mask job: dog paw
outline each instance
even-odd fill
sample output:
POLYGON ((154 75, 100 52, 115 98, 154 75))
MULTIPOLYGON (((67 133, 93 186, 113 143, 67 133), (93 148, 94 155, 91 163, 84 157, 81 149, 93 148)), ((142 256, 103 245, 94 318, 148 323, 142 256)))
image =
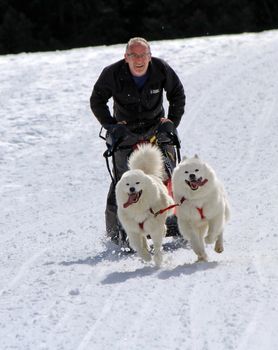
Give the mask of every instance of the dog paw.
POLYGON ((208 256, 205 254, 201 254, 203 255, 199 255, 197 261, 198 262, 207 262, 208 260, 208 256))
POLYGON ((222 253, 224 250, 224 248, 222 244, 218 242, 217 241, 214 248, 215 252, 220 253, 222 253))
POLYGON ((162 263, 162 254, 155 254, 154 256, 154 260, 156 267, 160 267, 162 263))

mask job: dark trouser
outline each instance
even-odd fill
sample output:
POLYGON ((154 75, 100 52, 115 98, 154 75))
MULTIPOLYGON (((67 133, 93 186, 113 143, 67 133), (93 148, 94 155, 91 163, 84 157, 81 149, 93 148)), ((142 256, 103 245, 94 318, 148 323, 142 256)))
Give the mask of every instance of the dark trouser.
MULTIPOLYGON (((106 210, 105 211, 106 229, 107 235, 113 239, 118 237, 120 226, 117 216, 117 208, 115 192, 115 187, 114 183, 111 183, 110 186, 107 198, 106 210)), ((128 163, 128 158, 132 151, 132 149, 126 149, 124 150, 119 150, 114 153, 116 167, 117 168, 113 170, 113 174, 115 178, 115 170, 117 175, 117 180, 120 179, 124 172, 128 170, 127 161, 128 163)))
MULTIPOLYGON (((115 187, 113 183, 111 183, 107 198, 107 202, 105 214, 107 236, 113 239, 117 239, 119 232, 120 228, 120 224, 117 217, 117 208, 115 192, 115 187)), ((128 161, 128 158, 133 151, 132 147, 127 149, 122 149, 118 150, 114 153, 116 169, 112 170, 115 177, 115 170, 117 175, 117 180, 119 180, 125 171, 129 170, 127 165, 128 161)), ((170 176, 172 171, 176 164, 176 155, 174 146, 170 145, 165 145, 161 148, 164 155, 165 162, 166 172, 170 176)), ((149 140, 156 130, 158 126, 156 126, 151 129, 144 135, 138 135, 138 143, 143 139, 145 140, 149 140)), ((125 143, 128 144, 128 139, 129 138, 125 139, 125 143)))

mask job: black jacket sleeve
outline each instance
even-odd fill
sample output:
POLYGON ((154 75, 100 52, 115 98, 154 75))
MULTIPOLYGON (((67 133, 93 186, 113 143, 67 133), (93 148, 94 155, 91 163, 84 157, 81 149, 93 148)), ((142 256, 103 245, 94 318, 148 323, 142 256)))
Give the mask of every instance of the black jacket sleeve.
POLYGON ((174 124, 177 127, 179 124, 184 111, 186 99, 183 86, 179 78, 173 69, 164 61, 164 65, 166 74, 166 82, 164 87, 166 92, 166 96, 168 100, 169 104, 168 113, 168 117, 174 124))
POLYGON ((90 103, 91 109, 93 113, 96 117, 102 126, 116 124, 116 120, 111 115, 108 105, 108 100, 112 97, 113 87, 113 79, 109 76, 113 73, 108 69, 110 68, 105 68, 102 72, 95 84, 90 98, 90 103))

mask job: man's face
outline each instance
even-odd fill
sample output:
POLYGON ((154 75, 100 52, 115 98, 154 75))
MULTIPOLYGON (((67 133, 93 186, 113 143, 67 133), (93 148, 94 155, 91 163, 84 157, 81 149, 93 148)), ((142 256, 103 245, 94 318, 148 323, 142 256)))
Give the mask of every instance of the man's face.
POLYGON ((138 77, 143 76, 147 71, 149 63, 151 60, 151 54, 149 50, 148 46, 143 43, 136 43, 129 47, 127 52, 125 54, 125 60, 129 67, 131 74, 138 77))

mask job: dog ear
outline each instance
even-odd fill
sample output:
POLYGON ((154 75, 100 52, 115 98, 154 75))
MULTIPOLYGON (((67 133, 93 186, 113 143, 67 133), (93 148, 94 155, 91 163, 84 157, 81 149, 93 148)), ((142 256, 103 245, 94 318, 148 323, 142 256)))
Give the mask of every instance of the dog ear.
POLYGON ((195 158, 199 159, 199 157, 196 153, 194 157, 195 158))

